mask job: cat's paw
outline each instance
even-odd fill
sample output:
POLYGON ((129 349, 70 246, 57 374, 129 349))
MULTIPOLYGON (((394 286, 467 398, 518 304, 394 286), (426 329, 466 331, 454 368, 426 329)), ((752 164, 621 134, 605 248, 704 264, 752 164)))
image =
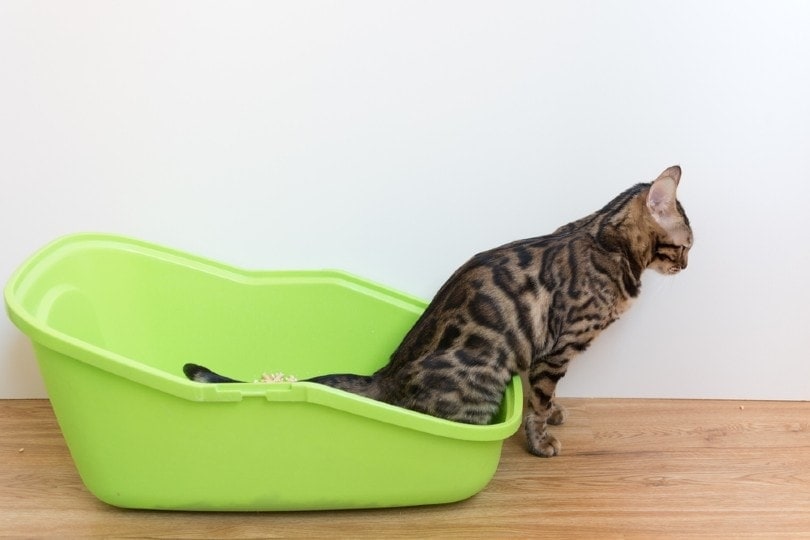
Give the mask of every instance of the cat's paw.
POLYGON ((543 436, 533 437, 527 434, 528 450, 534 455, 540 457, 553 457, 559 455, 561 448, 561 444, 557 438, 552 435, 545 433, 543 436))
POLYGON ((546 421, 548 424, 558 426, 563 424, 566 420, 568 415, 567 411, 564 407, 560 405, 555 402, 552 409, 551 413, 546 421))
POLYGON ((526 417, 524 428, 529 452, 540 457, 552 457, 558 455, 561 449, 561 444, 556 438, 547 431, 546 427, 548 418, 543 418, 535 413, 531 413, 526 417))

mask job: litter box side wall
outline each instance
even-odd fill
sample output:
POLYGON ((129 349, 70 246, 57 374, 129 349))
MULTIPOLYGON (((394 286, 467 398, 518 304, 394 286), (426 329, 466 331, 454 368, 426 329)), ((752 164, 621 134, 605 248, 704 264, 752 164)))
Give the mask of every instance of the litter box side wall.
POLYGON ((235 402, 194 402, 137 384, 35 344, 37 354, 56 416, 82 480, 94 496, 111 505, 132 508, 190 510, 303 510, 402 506, 454 502, 470 497, 485 487, 497 468, 503 440, 465 441, 403 428, 304 401, 272 402, 258 395, 235 402))

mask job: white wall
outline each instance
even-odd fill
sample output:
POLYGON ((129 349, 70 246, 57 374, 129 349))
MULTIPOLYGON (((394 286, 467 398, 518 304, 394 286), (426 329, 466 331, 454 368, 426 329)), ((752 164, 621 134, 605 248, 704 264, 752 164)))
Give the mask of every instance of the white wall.
MULTIPOLYGON (((541 234, 596 209, 634 182, 649 180, 674 162, 684 166, 680 195, 697 235, 688 270, 676 278, 647 275, 641 300, 579 360, 559 387, 560 395, 810 399, 810 289, 808 285, 810 210, 810 4, 801 1, 431 2, 355 1, 333 2, 1 1, 0 19, 0 281, 33 251, 60 234, 88 230, 123 233, 252 268, 340 267, 427 298, 471 254, 513 239, 541 234)), ((28 343, 4 316, 0 321, 0 397, 37 397, 45 395, 28 343)))

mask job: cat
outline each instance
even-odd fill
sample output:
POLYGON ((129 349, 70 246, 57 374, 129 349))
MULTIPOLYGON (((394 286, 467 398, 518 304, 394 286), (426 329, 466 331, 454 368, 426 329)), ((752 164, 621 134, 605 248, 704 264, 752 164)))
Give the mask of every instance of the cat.
MULTIPOLYGON (((560 453, 561 443, 547 431, 547 425, 561 425, 566 419, 565 409, 554 400, 556 384, 563 377, 572 358, 585 350, 596 336, 622 314, 640 292, 642 272, 648 268, 669 276, 686 268, 693 237, 689 221, 675 194, 682 173, 679 165, 668 168, 652 182, 634 185, 596 212, 561 227, 548 235, 517 241, 475 255, 448 279, 384 366, 372 375, 336 374, 318 376, 307 380, 445 419, 472 424, 488 424, 498 412, 506 386, 517 372, 529 376, 528 411, 524 426, 529 452, 548 458, 560 453)), ((183 372, 197 382, 239 382, 194 364, 187 364, 183 372)))

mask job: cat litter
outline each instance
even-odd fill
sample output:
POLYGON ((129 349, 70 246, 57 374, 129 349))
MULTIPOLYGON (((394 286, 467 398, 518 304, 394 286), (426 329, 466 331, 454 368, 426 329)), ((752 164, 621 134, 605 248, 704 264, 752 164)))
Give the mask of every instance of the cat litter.
POLYGON ((427 305, 424 301, 340 271, 247 271, 144 242, 111 235, 81 234, 58 239, 29 258, 11 277, 4 291, 7 310, 12 321, 31 339, 53 409, 80 476, 91 494, 114 506, 149 509, 258 511, 385 507, 445 503, 466 499, 485 487, 498 466, 503 440, 515 433, 521 423, 522 397, 519 377, 508 386, 500 414, 491 425, 466 425, 428 416, 313 383, 277 384, 202 384, 187 380, 181 370, 185 358, 216 366, 240 380, 252 380, 271 362, 276 371, 266 379, 288 378, 291 372, 304 379, 320 374, 342 372, 371 374, 382 366, 427 305))
POLYGON ((297 382, 298 380, 295 376, 291 375, 286 375, 281 372, 269 374, 264 372, 261 377, 253 382, 260 383, 288 383, 297 382))

